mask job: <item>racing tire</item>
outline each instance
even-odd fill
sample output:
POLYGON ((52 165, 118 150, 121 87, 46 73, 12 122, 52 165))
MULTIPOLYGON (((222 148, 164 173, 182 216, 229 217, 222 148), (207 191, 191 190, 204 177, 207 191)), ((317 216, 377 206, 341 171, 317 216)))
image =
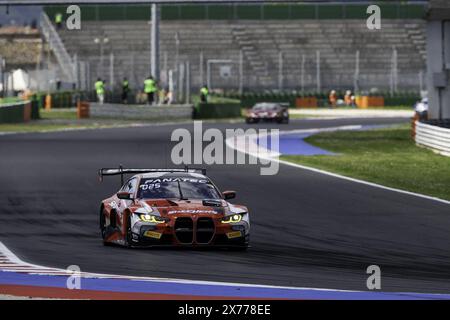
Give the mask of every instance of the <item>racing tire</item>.
POLYGON ((126 240, 126 247, 130 248, 131 246, 132 248, 132 240, 131 223, 131 217, 129 214, 127 217, 127 223, 126 240))
POLYGON ((106 241, 106 239, 107 229, 105 216, 103 211, 103 207, 101 207, 99 221, 100 228, 102 240, 103 245, 106 246, 112 246, 112 244, 106 241))
POLYGON ((103 207, 100 208, 99 225, 102 239, 104 240, 106 237, 106 221, 105 216, 103 211, 103 207))

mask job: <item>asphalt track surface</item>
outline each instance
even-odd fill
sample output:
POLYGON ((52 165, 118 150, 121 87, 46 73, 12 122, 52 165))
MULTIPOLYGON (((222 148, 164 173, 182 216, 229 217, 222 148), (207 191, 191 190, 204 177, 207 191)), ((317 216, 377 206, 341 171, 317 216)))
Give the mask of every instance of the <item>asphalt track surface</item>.
MULTIPOLYGON (((208 167, 208 174, 222 190, 232 189, 239 193, 235 202, 249 206, 252 221, 251 248, 246 252, 231 252, 224 250, 130 249, 116 247, 103 247, 98 228, 98 212, 100 200, 116 192, 120 183, 118 178, 112 176, 99 184, 96 171, 102 167, 116 167, 119 163, 131 167, 171 167, 170 152, 175 143, 170 141, 171 132, 178 127, 193 128, 192 124, 172 125, 0 136, 0 240, 21 259, 31 263, 60 268, 75 264, 80 266, 82 271, 104 273, 305 287, 366 290, 366 267, 375 263, 382 268, 382 291, 437 292, 447 293, 450 287, 450 205, 361 184, 281 164, 279 173, 274 176, 261 176, 258 165, 225 165, 208 167)), ((385 124, 406 121, 401 119, 351 119, 347 120, 296 120, 287 125, 253 125, 257 128, 278 128, 287 129, 320 128, 354 124, 385 124)), ((204 128, 249 128, 244 124, 211 124, 204 124, 204 128)))

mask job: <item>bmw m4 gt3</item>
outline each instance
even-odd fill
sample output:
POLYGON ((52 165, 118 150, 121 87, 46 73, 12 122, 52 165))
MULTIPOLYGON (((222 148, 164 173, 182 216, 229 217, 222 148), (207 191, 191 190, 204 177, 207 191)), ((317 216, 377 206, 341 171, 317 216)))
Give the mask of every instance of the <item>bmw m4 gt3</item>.
POLYGON ((232 191, 221 192, 206 175, 206 171, 202 169, 132 169, 120 168, 116 169, 105 168, 98 171, 101 179, 105 176, 120 175, 122 179, 122 186, 119 191, 101 202, 100 209, 100 228, 104 245, 115 244, 129 247, 152 246, 190 246, 194 247, 209 246, 222 246, 245 251, 249 244, 249 237, 250 225, 248 209, 244 206, 231 204, 228 200, 235 198, 236 193, 232 191), (128 174, 135 174, 125 182, 123 176, 128 174))

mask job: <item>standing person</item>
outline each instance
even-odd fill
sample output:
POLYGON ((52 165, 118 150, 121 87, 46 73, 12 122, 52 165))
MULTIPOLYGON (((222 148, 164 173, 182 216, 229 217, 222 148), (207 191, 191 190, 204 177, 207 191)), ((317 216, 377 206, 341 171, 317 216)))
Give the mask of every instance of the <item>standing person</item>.
POLYGON ((122 103, 127 104, 128 102, 128 94, 130 90, 129 86, 129 82, 125 76, 122 83, 122 103))
POLYGON ((333 108, 336 107, 337 103, 337 95, 335 90, 331 90, 330 94, 329 95, 329 103, 333 108))
POLYGON ((420 120, 421 121, 422 121, 428 120, 428 100, 427 98, 423 98, 421 101, 416 103, 414 108, 415 110, 415 118, 420 120))
POLYGON ((206 103, 207 103, 209 92, 208 87, 205 85, 204 84, 200 90, 200 98, 201 102, 206 103))
POLYGON ((353 101, 352 100, 352 94, 350 90, 347 90, 344 97, 344 101, 347 107, 348 106, 352 106, 353 101))
POLYGON ((62 27, 63 17, 62 13, 58 12, 55 15, 55 22, 57 29, 61 29, 62 27))
POLYGON ((105 85, 104 81, 100 78, 99 77, 95 83, 95 88, 97 96, 97 101, 101 104, 103 104, 104 100, 105 89, 105 85))
POLYGON ((157 90, 156 82, 151 75, 145 80, 144 81, 144 91, 147 95, 147 104, 152 105, 155 99, 155 94, 157 90))

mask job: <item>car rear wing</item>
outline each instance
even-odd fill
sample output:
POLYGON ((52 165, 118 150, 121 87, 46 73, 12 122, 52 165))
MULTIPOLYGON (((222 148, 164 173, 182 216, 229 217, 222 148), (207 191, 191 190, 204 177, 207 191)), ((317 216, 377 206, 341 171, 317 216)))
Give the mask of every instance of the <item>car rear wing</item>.
MULTIPOLYGON (((290 106, 290 102, 259 102, 252 106, 255 106, 257 104, 261 104, 265 103, 272 104, 277 104, 284 108, 289 108, 290 106)), ((251 108, 253 107, 248 107, 251 108)))
POLYGON ((103 176, 108 176, 121 175, 121 183, 123 186, 124 180, 124 174, 134 174, 159 172, 174 173, 172 172, 195 173, 200 173, 206 176, 206 169, 202 168, 190 168, 186 165, 184 169, 178 168, 171 169, 151 168, 146 169, 144 168, 123 168, 120 164, 119 168, 103 168, 99 169, 98 173, 100 182, 103 181, 103 176))
POLYGON ((280 102, 279 104, 280 106, 285 108, 289 108, 290 104, 289 102, 280 102))

